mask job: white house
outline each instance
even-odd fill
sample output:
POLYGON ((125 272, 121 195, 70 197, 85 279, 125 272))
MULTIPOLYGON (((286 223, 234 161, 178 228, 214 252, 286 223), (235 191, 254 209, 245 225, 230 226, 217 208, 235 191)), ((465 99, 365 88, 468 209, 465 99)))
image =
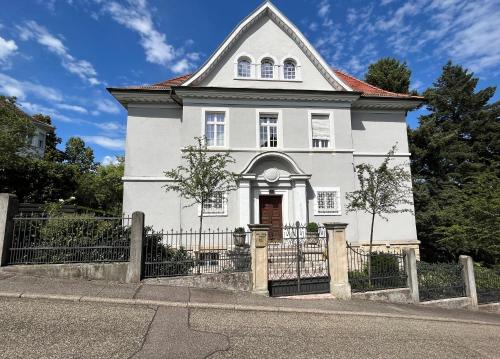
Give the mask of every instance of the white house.
MULTIPOLYGON (((187 207, 188 202, 172 192, 168 193, 162 188, 168 180, 163 172, 181 165, 181 150, 197 136, 206 135, 210 151, 229 151, 236 161, 232 170, 241 174, 237 190, 216 198, 205 207, 208 218, 203 222, 206 228, 232 228, 252 223, 268 223, 277 228, 283 224, 296 222, 348 222, 347 239, 356 245, 369 241, 370 220, 364 213, 345 213, 345 194, 356 189, 357 181, 354 166, 360 163, 380 163, 390 148, 397 142, 396 161, 409 162, 405 114, 420 105, 423 98, 381 90, 342 72, 332 69, 298 29, 271 2, 265 2, 241 22, 196 72, 152 85, 107 89, 128 110, 123 203, 124 212, 143 211, 146 215, 146 223, 158 229, 196 228, 199 219, 197 206, 187 207)), ((375 226, 375 244, 418 247, 414 215, 409 213, 391 215, 389 222, 377 218, 375 226)))

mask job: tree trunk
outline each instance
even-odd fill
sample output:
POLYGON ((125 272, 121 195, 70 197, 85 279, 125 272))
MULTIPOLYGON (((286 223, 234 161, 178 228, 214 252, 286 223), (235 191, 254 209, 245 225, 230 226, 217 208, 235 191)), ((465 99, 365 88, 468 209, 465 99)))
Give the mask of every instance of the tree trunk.
POLYGON ((204 211, 203 207, 204 203, 202 200, 201 205, 200 213, 199 230, 198 246, 197 259, 197 274, 200 274, 201 258, 201 251, 202 235, 202 231, 203 217, 204 211))
POLYGON ((371 263, 372 255, 373 239, 374 221, 375 217, 375 213, 372 213, 371 227, 370 238, 369 246, 368 265, 368 276, 369 286, 371 286, 371 274, 372 270, 371 263))

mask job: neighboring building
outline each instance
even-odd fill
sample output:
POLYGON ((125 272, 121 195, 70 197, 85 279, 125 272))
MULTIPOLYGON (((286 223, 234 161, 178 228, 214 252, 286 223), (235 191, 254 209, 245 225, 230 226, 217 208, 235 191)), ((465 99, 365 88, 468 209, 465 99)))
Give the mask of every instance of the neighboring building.
MULTIPOLYGON (((368 215, 361 213, 345 213, 345 194, 356 189, 357 182, 354 165, 364 162, 379 164, 394 144, 398 143, 397 162, 409 162, 405 114, 420 105, 423 98, 381 90, 340 71, 332 70, 299 30, 271 3, 266 2, 239 24, 201 68, 194 73, 151 85, 122 88, 109 88, 110 93, 128 110, 123 207, 125 212, 145 211, 147 224, 159 229, 197 228, 198 208, 184 206, 189 203, 173 192, 166 193, 163 187, 168 180, 163 172, 181 165, 181 148, 193 143, 193 137, 203 135, 207 137, 210 151, 229 151, 236 161, 231 170, 242 174, 236 191, 222 195, 206 206, 207 217, 203 224, 207 228, 232 228, 250 223, 270 223, 276 227, 293 222, 348 222, 347 239, 355 245, 369 241, 370 220, 368 215)), ((377 218, 374 242, 381 244, 418 246, 414 215, 409 213, 390 215, 389 223, 377 218)))
POLYGON ((27 150, 27 153, 38 157, 43 158, 45 153, 46 137, 49 132, 54 131, 54 127, 50 125, 40 121, 31 118, 34 126, 34 132, 32 137, 28 140, 30 145, 27 150))

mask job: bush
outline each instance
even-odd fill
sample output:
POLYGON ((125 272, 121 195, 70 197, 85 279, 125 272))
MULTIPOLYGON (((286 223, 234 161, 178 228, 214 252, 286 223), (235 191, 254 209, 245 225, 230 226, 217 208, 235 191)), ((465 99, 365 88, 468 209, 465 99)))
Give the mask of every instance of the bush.
POLYGON ((235 228, 233 233, 236 234, 243 234, 245 233, 245 229, 242 227, 239 227, 235 228))
POLYGON ((394 255, 390 253, 378 252, 373 252, 371 258, 371 271, 372 277, 377 277, 381 276, 382 277, 395 274, 399 275, 400 270, 399 269, 399 263, 398 258, 394 255))
POLYGON ((316 232, 317 234, 318 230, 318 226, 317 223, 313 222, 309 222, 306 226, 306 232, 316 232))

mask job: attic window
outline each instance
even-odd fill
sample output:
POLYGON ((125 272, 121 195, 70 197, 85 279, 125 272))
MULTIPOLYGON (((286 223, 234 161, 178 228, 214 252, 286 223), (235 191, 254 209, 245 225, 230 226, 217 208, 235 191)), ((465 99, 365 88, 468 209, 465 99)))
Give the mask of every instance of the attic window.
POLYGON ((251 64, 249 60, 245 58, 238 60, 238 66, 237 71, 238 77, 242 77, 247 78, 251 76, 251 64))
POLYGON ((295 63, 291 60, 286 60, 284 63, 283 71, 284 79, 291 80, 295 79, 296 75, 296 68, 295 63))
POLYGON ((264 59, 261 63, 261 78, 271 79, 274 78, 274 64, 272 60, 270 59, 264 59))

